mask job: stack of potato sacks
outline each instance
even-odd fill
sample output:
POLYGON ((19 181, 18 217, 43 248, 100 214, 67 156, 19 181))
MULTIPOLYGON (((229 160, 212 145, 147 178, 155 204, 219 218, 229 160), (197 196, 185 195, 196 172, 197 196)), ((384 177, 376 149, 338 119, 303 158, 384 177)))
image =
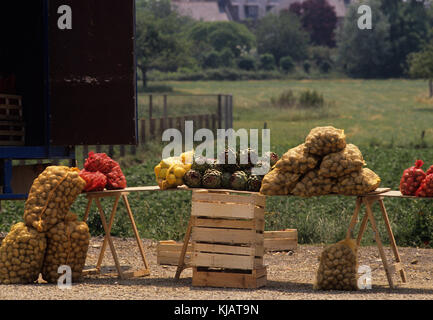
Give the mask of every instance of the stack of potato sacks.
POLYGON ((86 223, 77 221, 77 217, 68 211, 72 204, 85 187, 86 183, 79 175, 79 169, 60 166, 50 166, 35 180, 30 190, 29 196, 25 204, 24 221, 14 225, 0 246, 0 284, 26 284, 35 282, 41 272, 44 279, 49 282, 56 282, 59 276, 57 272, 59 266, 64 265, 70 266, 73 272, 72 281, 78 281, 85 263, 90 237, 89 231, 86 223))
POLYGON ((328 127, 318 127, 312 130, 306 138, 305 143, 287 151, 264 178, 260 192, 266 195, 287 195, 291 194, 304 197, 318 196, 330 194, 357 195, 365 194, 375 190, 380 184, 379 176, 365 166, 365 162, 359 149, 354 144, 346 144, 344 131, 330 126, 328 127))

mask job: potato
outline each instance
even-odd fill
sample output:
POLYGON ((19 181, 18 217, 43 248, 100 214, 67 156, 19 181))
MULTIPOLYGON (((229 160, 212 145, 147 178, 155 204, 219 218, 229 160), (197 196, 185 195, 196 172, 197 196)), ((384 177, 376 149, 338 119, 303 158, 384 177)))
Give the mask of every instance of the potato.
POLYGON ((346 239, 331 246, 329 246, 323 250, 320 259, 320 264, 318 269, 314 286, 314 290, 357 290, 357 254, 356 241, 352 239, 346 239), (348 261, 350 261, 350 266, 346 265, 348 261))
POLYGON ((303 174, 310 170, 315 168, 318 163, 319 159, 317 156, 308 153, 305 144, 300 145, 291 149, 281 157, 281 159, 275 164, 275 168, 290 172, 303 174))
POLYGON ((380 186, 381 180, 379 176, 371 170, 367 168, 364 168, 357 172, 352 172, 351 174, 338 178, 338 183, 334 186, 333 190, 335 193, 347 195, 361 195, 369 193, 375 190, 380 186))
POLYGON ((331 194, 338 180, 331 178, 327 178, 323 177, 318 174, 318 168, 309 172, 303 177, 301 181, 298 182, 292 192, 293 195, 304 197, 320 196, 322 195, 331 194))
POLYGON ((72 277, 72 281, 76 282, 81 280, 81 274, 85 263, 90 237, 89 229, 85 222, 80 222, 75 214, 68 212, 65 218, 65 222, 58 223, 55 227, 51 228, 47 233, 47 248, 46 257, 42 269, 42 275, 45 280, 51 283, 57 282, 59 275, 57 272, 59 266, 64 265, 70 266, 73 272, 72 277))
POLYGON ((280 169, 275 169, 271 171, 263 178, 260 193, 271 196, 274 195, 288 195, 292 190, 296 184, 299 180, 301 176, 300 174, 288 172, 280 169))
POLYGON ((33 183, 28 199, 25 204, 24 219, 27 226, 32 227, 41 232, 46 232, 58 222, 63 220, 68 212, 70 207, 77 197, 85 187, 86 183, 83 179, 79 177, 77 168, 71 168, 63 166, 51 166, 46 168, 33 183), (73 185, 73 191, 65 190, 73 185))
POLYGON ((325 127, 317 127, 311 130, 305 141, 306 151, 311 154, 322 156, 332 153, 338 152, 342 150, 346 147, 346 143, 344 131, 345 130, 337 129, 331 126, 325 127))
POLYGON ((337 178, 351 173, 356 171, 360 171, 365 164, 362 154, 359 149, 359 148, 352 144, 348 144, 345 149, 339 152, 326 155, 321 162, 320 167, 319 174, 324 177, 332 177, 337 178))
POLYGON ((34 229, 25 225, 24 223, 20 222, 11 227, 10 231, 0 246, 0 255, 1 259, 0 270, 0 284, 27 284, 32 283, 37 280, 41 269, 45 253, 46 245, 45 233, 39 233, 34 229))

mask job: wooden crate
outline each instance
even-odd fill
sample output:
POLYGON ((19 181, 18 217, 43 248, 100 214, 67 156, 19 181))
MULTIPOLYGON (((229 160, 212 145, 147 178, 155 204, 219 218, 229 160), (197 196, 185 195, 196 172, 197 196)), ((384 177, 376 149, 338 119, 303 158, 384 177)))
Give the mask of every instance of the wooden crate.
POLYGON ((230 281, 231 274, 235 274, 239 279, 240 283, 248 283, 257 277, 256 270, 266 269, 263 264, 264 246, 264 215, 265 197, 257 194, 242 195, 224 194, 205 191, 203 192, 194 192, 192 198, 192 206, 191 215, 194 222, 191 235, 192 245, 192 251, 191 266, 195 267, 196 281, 193 274, 193 284, 213 283, 213 286, 218 286, 218 282, 203 280, 208 276, 214 277, 213 273, 217 272, 214 280, 219 281, 227 287, 230 281))
POLYGON ((11 121, 0 121, 0 145, 7 146, 17 146, 24 145, 25 133, 25 127, 23 122, 11 121))
POLYGON ((0 94, 0 120, 3 120, 22 121, 23 117, 22 99, 21 96, 13 95, 8 95, 0 94))
MULTIPOLYGON (((164 265, 177 266, 179 262, 179 259, 183 244, 184 243, 178 243, 172 240, 166 241, 159 241, 157 248, 157 265, 164 265)), ((185 257, 185 264, 189 265, 192 253, 192 245, 188 245, 188 248, 185 257)))
POLYGON ((203 267, 194 267, 193 269, 192 286, 199 287, 207 287, 230 288, 253 289, 259 288, 265 286, 267 282, 267 267, 262 267, 258 269, 239 271, 241 270, 219 269, 214 269, 203 267))
POLYGON ((296 229, 288 229, 280 231, 264 231, 264 244, 265 252, 284 251, 293 251, 297 250, 298 234, 296 229))

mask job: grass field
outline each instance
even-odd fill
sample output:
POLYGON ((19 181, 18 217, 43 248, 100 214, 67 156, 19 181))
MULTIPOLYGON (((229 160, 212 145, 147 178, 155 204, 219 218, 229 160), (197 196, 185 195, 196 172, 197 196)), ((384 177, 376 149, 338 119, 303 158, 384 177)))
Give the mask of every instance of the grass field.
MULTIPOLYGON (((426 100, 427 86, 424 81, 395 80, 311 80, 307 81, 253 81, 231 82, 169 82, 162 84, 173 87, 174 92, 202 94, 234 94, 234 128, 263 128, 265 121, 271 130, 271 147, 281 155, 291 147, 300 144, 311 129, 316 126, 329 125, 345 129, 348 142, 358 144, 369 167, 381 176, 383 186, 398 189, 400 178, 404 169, 411 166, 418 157, 426 162, 425 169, 433 163, 433 103, 426 100), (280 109, 271 106, 270 100, 288 88, 298 92, 306 88, 318 90, 332 106, 324 112, 280 109), (421 140, 423 130, 425 134, 421 140)), ((266 228, 272 230, 287 228, 298 228, 300 243, 333 243, 343 238, 354 207, 355 197, 328 196, 303 199, 292 197, 268 197, 266 210, 270 213, 267 217, 266 228)), ((188 221, 190 206, 190 193, 183 190, 169 193, 131 194, 130 199, 142 237, 156 239, 182 239, 188 221)), ((386 204, 397 243, 402 246, 422 246, 429 241, 433 231, 433 213, 428 200, 387 200, 386 204)), ((149 144, 136 158, 130 157, 121 161, 130 186, 154 185, 153 167, 160 161, 161 144, 149 144)), ((0 231, 7 231, 11 224, 21 219, 23 204, 19 202, 5 202, 3 206, 3 212, 0 216, 0 231)), ((116 235, 131 236, 124 209, 122 207, 113 231, 116 235)), ((92 214, 89 222, 92 232, 96 235, 103 230, 97 214, 92 214)), ((71 210, 81 215, 84 213, 85 199, 80 197, 71 210)), ((372 234, 368 231, 363 244, 372 244, 372 234)), ((190 109, 187 103, 181 102, 184 113, 188 113, 190 109)), ((145 105, 140 105, 140 112, 146 114, 145 105)), ((197 111, 197 105, 192 105, 191 110, 197 111)), ((379 227, 384 231, 384 225, 379 221, 379 227)), ((145 100, 142 95, 139 101, 144 104, 145 100)), ((103 205, 109 210, 110 206, 108 202, 103 205)))

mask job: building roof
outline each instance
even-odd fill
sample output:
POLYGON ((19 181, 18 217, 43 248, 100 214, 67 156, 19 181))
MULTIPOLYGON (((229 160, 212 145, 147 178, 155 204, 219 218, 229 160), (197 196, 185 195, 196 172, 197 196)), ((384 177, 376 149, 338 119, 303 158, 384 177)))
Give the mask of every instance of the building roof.
MULTIPOLYGON (((337 18, 342 18, 346 16, 348 6, 346 5, 344 0, 326 0, 330 5, 334 7, 336 14, 337 18)), ((278 7, 278 10, 289 9, 290 5, 296 2, 302 2, 305 0, 280 0, 280 3, 278 7)), ((352 2, 353 0, 349 1, 352 2)))
POLYGON ((195 1, 191 2, 179 1, 172 1, 173 7, 175 7, 179 14, 190 17, 196 20, 209 21, 229 21, 229 18, 226 12, 220 8, 217 2, 203 1, 195 1))

